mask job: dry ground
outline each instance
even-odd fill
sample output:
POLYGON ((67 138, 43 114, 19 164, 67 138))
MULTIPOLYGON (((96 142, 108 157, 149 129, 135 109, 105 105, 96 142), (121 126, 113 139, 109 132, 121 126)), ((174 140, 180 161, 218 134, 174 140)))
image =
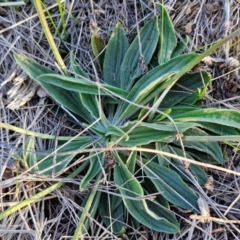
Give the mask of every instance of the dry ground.
MULTIPOLYGON (((75 134, 80 130, 76 127, 50 113, 51 108, 55 106, 53 102, 47 99, 43 92, 25 75, 17 65, 13 57, 14 52, 24 54, 57 71, 57 67, 44 35, 34 8, 28 1, 28 5, 17 9, 0 5, 0 121, 30 130, 56 135, 66 135, 75 134)), ((0 239, 70 239, 76 226, 76 214, 85 193, 80 193, 78 187, 82 175, 71 181, 64 178, 65 174, 51 178, 44 178, 22 170, 10 157, 13 152, 21 148, 26 136, 0 128, 0 203, 1 211, 38 192, 57 181, 69 181, 62 188, 21 210, 14 213, 2 221, 0 227, 0 239)), ((55 40, 67 64, 69 64, 69 50, 73 50, 76 57, 86 71, 92 74, 91 55, 89 49, 90 33, 99 26, 102 39, 107 39, 117 21, 121 19, 129 30, 129 36, 136 31, 137 23, 141 26, 144 20, 151 18, 155 14, 156 8, 154 0, 137 1, 137 17, 134 8, 134 0, 123 0, 109 1, 105 0, 91 1, 71 1, 65 0, 65 5, 68 13, 66 17, 67 25, 66 39, 60 43, 59 35, 55 34, 55 40)), ((240 171, 240 159, 239 152, 226 148, 225 172, 205 169, 214 180, 213 189, 208 190, 205 197, 210 209, 212 219, 207 222, 189 219, 189 214, 174 208, 181 223, 181 233, 176 235, 160 234, 153 234, 142 228, 142 239, 240 239, 239 223, 240 219, 240 194, 239 177, 233 174, 228 174, 228 169, 240 171)), ((190 38, 187 51, 206 48, 208 44, 226 35, 239 27, 240 0, 164 0, 165 5, 170 12, 179 38, 187 34, 190 38)), ((239 46, 238 39, 234 39, 197 67, 209 71, 214 77, 203 105, 240 109, 239 87, 239 46)), ((85 239, 121 239, 101 227, 101 223, 93 222, 92 227, 92 236, 86 236, 85 239)), ((61 27, 57 4, 52 0, 44 1, 56 24, 61 27)), ((54 145, 54 141, 49 141, 38 139, 36 145, 38 151, 42 151, 54 145)), ((129 227, 127 235, 121 238, 126 239, 134 233, 129 227)), ((64 35, 60 29, 63 40, 64 35)))

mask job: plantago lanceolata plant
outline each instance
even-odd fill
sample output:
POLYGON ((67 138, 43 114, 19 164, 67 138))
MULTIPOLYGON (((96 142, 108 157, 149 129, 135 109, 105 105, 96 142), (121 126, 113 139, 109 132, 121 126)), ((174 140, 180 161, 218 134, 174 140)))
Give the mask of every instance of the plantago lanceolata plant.
MULTIPOLYGON (((57 166, 54 172, 60 172, 74 159, 75 155, 85 149, 89 149, 89 165, 79 187, 81 191, 85 190, 90 184, 95 183, 99 190, 95 188, 89 192, 82 204, 84 210, 81 214, 80 221, 75 236, 88 231, 90 224, 87 214, 94 218, 98 213, 105 225, 116 234, 123 234, 125 230, 127 216, 131 218, 136 229, 142 224, 154 230, 169 233, 175 233, 179 231, 179 225, 174 215, 170 210, 170 204, 186 210, 191 210, 196 213, 201 213, 197 203, 198 197, 196 186, 205 185, 208 176, 199 165, 189 163, 186 159, 213 164, 222 164, 224 160, 221 148, 218 141, 223 141, 227 142, 239 140, 239 131, 240 113, 233 110, 219 109, 201 109, 201 102, 211 78, 209 74, 203 71, 194 73, 186 73, 230 37, 223 39, 216 43, 201 55, 194 53, 182 54, 186 44, 181 42, 177 42, 174 29, 166 10, 160 5, 160 17, 155 16, 142 28, 139 35, 130 44, 120 22, 116 26, 103 53, 101 43, 95 35, 92 36, 92 44, 102 75, 102 80, 92 81, 89 77, 77 63, 71 54, 71 69, 74 75, 63 76, 55 73, 49 69, 24 56, 16 55, 16 60, 28 75, 43 87, 52 98, 68 111, 75 121, 81 122, 82 127, 86 128, 88 134, 84 136, 79 136, 68 142, 59 141, 62 146, 55 159, 57 166), (104 185, 106 181, 114 183, 114 187, 104 192, 104 185)), ((37 154, 30 153, 14 155, 34 172, 52 175, 53 155, 45 159, 37 154)), ((34 151, 34 137, 29 137, 24 149, 34 151)))

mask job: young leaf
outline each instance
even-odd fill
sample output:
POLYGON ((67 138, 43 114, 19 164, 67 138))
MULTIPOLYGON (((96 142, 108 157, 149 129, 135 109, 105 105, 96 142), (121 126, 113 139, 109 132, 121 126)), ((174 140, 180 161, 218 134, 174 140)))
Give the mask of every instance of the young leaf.
POLYGON ((78 77, 82 77, 88 79, 89 79, 89 77, 87 73, 83 71, 83 70, 80 65, 76 62, 73 56, 73 51, 71 51, 70 54, 70 59, 71 67, 73 71, 78 77))
POLYGON ((123 82, 120 81, 120 70, 124 56, 129 46, 128 41, 120 22, 119 22, 114 29, 114 30, 108 43, 107 48, 105 54, 103 69, 103 74, 104 82, 110 85, 120 88, 124 89, 123 82))
POLYGON ((177 56, 181 55, 184 50, 185 50, 187 45, 189 41, 189 37, 187 35, 183 40, 183 41, 177 43, 176 49, 175 47, 173 54, 172 52, 172 54, 171 58, 177 57, 177 56))
POLYGON ((171 109, 167 109, 163 111, 165 114, 159 113, 161 114, 159 114, 154 118, 153 122, 160 122, 165 119, 166 119, 168 114, 169 116, 172 110, 171 109))
POLYGON ((177 39, 176 37, 174 28, 171 20, 169 15, 167 11, 164 7, 163 5, 159 4, 160 6, 160 17, 161 15, 159 22, 160 35, 160 39, 159 43, 160 45, 160 49, 158 55, 158 61, 159 65, 161 65, 170 60, 173 52, 176 47, 177 43, 177 39))
POLYGON ((143 190, 140 184, 136 178, 130 172, 122 161, 116 151, 114 155, 119 164, 119 165, 115 166, 114 171, 114 181, 118 186, 119 190, 123 197, 123 201, 125 206, 130 214, 138 221, 148 227, 154 230, 159 231, 170 233, 174 233, 179 232, 178 226, 174 225, 164 218, 162 218, 157 215, 149 209, 146 202, 143 198, 143 190))
POLYGON ((31 166, 36 166, 30 171, 33 172, 38 172, 37 157, 35 151, 35 138, 34 136, 30 136, 26 139, 23 149, 24 147, 23 156, 23 160, 21 162, 22 165, 24 161, 24 166, 27 166, 27 169, 33 167, 31 166))
POLYGON ((91 45, 93 53, 97 60, 99 67, 101 70, 102 72, 103 68, 104 56, 104 51, 105 45, 103 39, 100 38, 98 33, 96 30, 96 33, 95 31, 91 37, 91 45))
POLYGON ((126 141, 130 138, 129 137, 122 129, 117 127, 113 125, 109 125, 107 129, 107 133, 105 134, 106 138, 108 136, 115 135, 113 136, 123 137, 126 141))
POLYGON ((159 32, 157 24, 157 17, 155 17, 149 21, 142 29, 140 33, 140 36, 136 36, 133 42, 132 42, 125 55, 123 61, 121 68, 120 74, 121 88, 125 90, 129 89, 132 85, 134 80, 142 74, 141 68, 141 64, 144 65, 148 65, 151 59, 156 47, 158 40, 159 32), (141 44, 139 46, 139 39, 140 37, 140 40, 141 44), (143 56, 142 62, 138 62, 141 61, 141 56, 142 58, 143 56), (140 49, 141 47, 141 51, 140 53, 140 49), (141 55, 142 52, 142 56, 141 55))

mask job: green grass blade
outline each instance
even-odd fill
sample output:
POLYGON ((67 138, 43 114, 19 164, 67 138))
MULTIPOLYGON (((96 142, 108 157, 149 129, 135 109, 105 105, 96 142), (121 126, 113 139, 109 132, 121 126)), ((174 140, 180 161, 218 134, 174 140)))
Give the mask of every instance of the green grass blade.
POLYGON ((51 49, 61 69, 66 73, 66 67, 64 62, 60 54, 57 46, 56 45, 52 35, 49 28, 45 17, 44 12, 41 5, 41 1, 38 0, 34 1, 34 2, 39 18, 45 34, 51 49))
POLYGON ((86 223, 87 216, 90 212, 91 215, 91 209, 95 211, 96 209, 95 205, 96 207, 98 204, 100 195, 99 197, 98 193, 97 188, 100 182, 101 176, 102 178, 102 173, 101 173, 97 176, 95 188, 91 190, 91 191, 86 201, 86 203, 81 214, 81 216, 78 224, 76 229, 75 230, 74 235, 72 239, 74 240, 78 240, 81 235, 86 232, 86 229, 83 228, 86 226, 87 222, 86 223), (95 201, 96 197, 98 201, 95 202, 95 201), (93 204, 94 208, 92 206, 93 204), (96 196, 97 194, 97 198, 96 196), (97 204, 95 204, 96 202, 97 204))
POLYGON ((26 167, 27 165, 27 169, 33 166, 35 166, 34 169, 31 170, 31 172, 38 172, 37 157, 35 151, 35 137, 31 136, 28 136, 26 140, 23 147, 22 160, 20 163, 24 165, 26 167))
MULTIPOLYGON (((102 194, 99 190, 94 196, 93 199, 92 203, 90 205, 89 212, 88 210, 88 214, 93 220, 95 216, 99 206, 100 198, 102 194)), ((90 227, 91 223, 91 219, 88 217, 86 217, 84 223, 82 227, 82 234, 86 234, 90 227)), ((89 198, 92 196, 90 195, 94 193, 91 192, 96 190, 92 190, 92 191, 90 191, 84 199, 84 200, 81 206, 84 210, 89 203, 89 198)), ((80 219, 84 211, 80 211, 79 215, 80 219)))
MULTIPOLYGON (((38 137, 44 139, 56 139, 56 136, 47 134, 44 134, 21 128, 8 124, 0 122, 0 127, 3 128, 11 130, 18 133, 24 134, 30 136, 38 137)), ((58 140, 65 141, 71 140, 74 137, 70 136, 60 136, 59 135, 58 140)), ((86 135, 86 138, 90 138, 92 137, 87 137, 86 135)))

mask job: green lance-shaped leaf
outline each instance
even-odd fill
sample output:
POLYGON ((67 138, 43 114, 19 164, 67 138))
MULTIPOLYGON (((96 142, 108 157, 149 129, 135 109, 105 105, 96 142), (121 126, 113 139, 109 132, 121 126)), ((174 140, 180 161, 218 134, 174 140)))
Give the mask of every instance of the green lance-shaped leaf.
POLYGON ((177 40, 172 22, 169 15, 167 11, 164 7, 163 5, 159 4, 160 6, 160 18, 159 22, 160 36, 160 40, 159 42, 160 46, 158 56, 158 61, 159 65, 161 65, 170 60, 173 52, 177 45, 177 40))
MULTIPOLYGON (((164 166, 167 167, 168 167, 171 162, 171 159, 169 157, 159 154, 157 155, 158 161, 159 164, 164 166)), ((167 153, 169 153, 170 152, 168 144, 159 142, 156 142, 155 145, 156 150, 163 151, 167 153)))
POLYGON ((122 26, 120 22, 119 22, 114 29, 114 30, 108 43, 104 59, 103 72, 104 82, 110 85, 120 88, 124 89, 123 82, 120 81, 120 69, 126 52, 129 46, 127 38, 125 34, 122 26))
POLYGON ((119 190, 122 195, 124 204, 130 214, 138 221, 148 227, 154 230, 159 231, 170 233, 175 233, 179 231, 179 227, 171 223, 164 218, 162 218, 157 215, 149 209, 146 202, 143 198, 144 197, 143 190, 140 184, 133 174, 129 171, 116 152, 114 152, 115 159, 118 161, 119 165, 115 166, 114 171, 114 180, 119 189, 119 190))
POLYGON ((91 45, 93 53, 97 60, 99 67, 101 70, 101 71, 103 70, 104 54, 105 45, 103 39, 100 38, 98 32, 98 30, 94 32, 91 37, 91 45))
MULTIPOLYGON (((95 83, 84 79, 70 77, 58 75, 59 74, 45 74, 38 77, 37 80, 44 83, 49 82, 51 83, 51 85, 60 87, 64 89, 70 90, 74 92, 90 94, 97 95, 106 95, 108 96, 112 94, 106 91, 114 92, 113 93, 122 97, 126 97, 127 96, 127 92, 121 89, 108 85, 99 83, 95 83)), ((64 90, 68 93, 69 91, 64 90)))
MULTIPOLYGON (((190 96, 191 96, 201 88, 208 84, 210 82, 211 78, 209 74, 205 72, 199 72, 201 73, 196 73, 190 74, 188 73, 184 75, 178 80, 177 84, 175 84, 167 94, 163 100, 160 106, 162 108, 169 108, 175 106, 183 101, 190 96)), ((195 98, 195 101, 192 103, 195 103, 198 99, 198 94, 195 98)))
POLYGON ((80 191, 83 191, 85 188, 90 182, 101 170, 103 165, 104 159, 104 153, 97 154, 97 155, 93 152, 91 152, 90 155, 90 165, 88 171, 82 180, 79 187, 80 191))
POLYGON ((64 170, 71 160, 75 157, 79 150, 80 150, 91 144, 93 138, 86 136, 80 137, 76 140, 60 145, 55 149, 50 149, 45 151, 41 153, 35 153, 35 145, 34 137, 30 136, 26 141, 24 147, 24 151, 20 153, 12 155, 14 159, 21 162, 26 169, 34 167, 31 171, 32 172, 46 176, 51 176, 54 168, 54 173, 58 173, 64 170), (56 166, 53 166, 55 162, 56 166), (68 154, 68 152, 72 152, 68 154), (59 155, 64 154, 65 155, 59 155))
MULTIPOLYGON (((114 209, 112 208, 113 200, 113 196, 109 195, 105 193, 103 193, 102 192, 101 197, 99 204, 99 213, 104 223, 108 228, 109 232, 112 228, 114 234, 122 234, 126 231, 124 222, 125 220, 125 215, 124 206, 122 200, 119 203, 114 209)), ((119 197, 118 197, 118 198, 122 199, 119 197)))
MULTIPOLYGON (((187 170, 185 169, 184 168, 182 162, 176 159, 172 159, 171 162, 171 168, 178 173, 183 180, 190 182, 192 182, 192 179, 188 176, 189 175, 185 172, 189 170, 196 179, 200 185, 205 185, 205 184, 207 180, 207 175, 203 169, 199 166, 195 164, 190 164, 187 170)), ((189 155, 186 151, 184 156, 183 151, 183 150, 179 148, 171 146, 169 149, 172 151, 170 152, 179 156, 184 157, 186 156, 189 159, 193 159, 190 154, 189 155)))
MULTIPOLYGON (((148 144, 155 141, 160 141, 169 139, 174 139, 175 136, 177 131, 175 127, 172 123, 163 124, 159 123, 145 123, 143 122, 139 123, 135 121, 132 121, 119 128, 124 132, 126 132, 130 131, 128 134, 129 139, 125 140, 125 139, 120 140, 119 145, 126 146, 136 146, 148 144)), ((199 125, 194 123, 188 124, 180 124, 176 124, 178 130, 181 132, 185 132, 188 129, 197 126, 201 126, 199 125)), ((118 141, 119 137, 112 135, 110 140, 114 142, 118 141)))
POLYGON ((158 195, 154 201, 148 200, 146 200, 148 206, 150 210, 157 214, 157 215, 162 217, 166 219, 173 224, 179 228, 180 227, 178 222, 173 213, 168 209, 160 204, 159 204, 157 200, 158 200, 158 195))
POLYGON ((100 114, 99 115, 99 111, 101 111, 99 107, 98 100, 97 102, 97 97, 93 95, 87 94, 80 94, 80 97, 82 101, 82 103, 89 112, 91 115, 95 120, 99 118, 100 114))
POLYGON ((213 123, 201 122, 201 127, 218 135, 224 136, 225 135, 239 135, 239 133, 236 129, 232 127, 232 128, 228 126, 224 126, 224 125, 213 123))
MULTIPOLYGON (((157 193, 158 193, 154 198, 155 201, 166 209, 170 209, 170 207, 169 203, 158 191, 155 187, 153 183, 147 178, 144 178, 144 180, 141 185, 142 185, 144 189, 147 193, 147 194, 151 194, 153 195, 157 193)), ((150 159, 149 157, 148 159, 150 159)))
MULTIPOLYGON (((94 119, 98 119, 99 118, 99 114, 100 108, 99 110, 98 102, 95 96, 89 94, 79 93, 81 100, 83 104, 90 114, 94 119)), ((70 55, 70 59, 71 67, 74 72, 76 75, 76 77, 81 77, 84 79, 90 80, 88 74, 83 71, 80 65, 79 66, 73 57, 73 53, 71 50, 70 55)))
MULTIPOLYGON (((198 159, 198 160, 211 163, 218 163, 223 164, 224 160, 221 149, 217 142, 202 142, 198 141, 192 142, 186 141, 183 136, 183 146, 189 149, 193 149, 197 151, 193 151, 195 152, 195 156, 197 156, 197 152, 201 152, 205 154, 206 154, 207 158, 203 159, 201 159, 202 154, 198 159)), ((191 128, 193 129, 189 129, 183 133, 185 137, 190 136, 194 136, 201 137, 208 136, 208 134, 204 131, 198 128, 191 128)), ((178 141, 174 143, 177 145, 180 146, 180 144, 178 141)))
POLYGON ((133 174, 135 171, 136 164, 137 158, 137 152, 135 151, 131 151, 131 153, 130 153, 126 162, 126 166, 131 173, 133 174))
MULTIPOLYGON (((173 75, 177 73, 183 69, 185 65, 197 58, 197 54, 186 54, 173 59, 162 65, 155 68, 150 71, 140 79, 137 82, 133 87, 126 99, 134 103, 141 104, 145 98, 147 98, 151 93, 151 98, 148 98, 148 102, 155 98, 157 93, 159 93, 158 86, 167 79, 168 79, 173 75)), ((114 121, 118 124, 125 118, 133 115, 139 109, 135 105, 128 102, 125 102, 119 106, 115 115, 114 121)))
POLYGON ((159 32, 157 22, 157 17, 152 18, 142 29, 139 38, 137 36, 135 38, 128 49, 124 57, 120 73, 120 78, 122 89, 128 90, 132 86, 134 79, 142 75, 142 68, 148 65, 151 59, 156 47, 158 40, 159 32), (140 38, 140 46, 139 43, 139 39, 140 38), (141 57, 143 58, 141 61, 141 57))
POLYGON ((240 112, 238 112, 234 110, 230 110, 209 108, 210 109, 201 109, 184 113, 179 115, 175 117, 174 118, 175 121, 188 122, 202 122, 215 123, 219 125, 229 126, 230 127, 234 127, 238 129, 240 128, 239 121, 240 123, 240 112))
POLYGON ((154 200, 146 200, 148 207, 159 216, 160 216, 167 219, 170 222, 179 227, 179 222, 178 224, 177 220, 174 215, 170 210, 169 202, 161 195, 155 187, 153 183, 147 178, 144 178, 144 180, 142 183, 142 185, 144 189, 147 194, 154 194, 154 200))
POLYGON ((47 78, 45 82, 44 81, 40 81, 36 78, 44 74, 53 74, 55 73, 51 70, 41 65, 36 62, 25 56, 20 55, 16 54, 15 58, 17 62, 24 71, 33 79, 44 88, 47 93, 56 101, 65 107, 69 110, 85 119, 88 122, 92 122, 92 118, 81 102, 80 97, 78 92, 72 91, 68 91, 65 89, 59 86, 55 86, 51 84, 51 79, 47 78))
POLYGON ((111 136, 113 135, 118 137, 122 137, 127 141, 129 138, 129 136, 120 128, 113 125, 109 125, 107 129, 107 133, 105 135, 106 137, 111 136))
POLYGON ((198 196, 189 188, 187 184, 183 182, 183 181, 177 173, 163 166, 156 163, 145 160, 144 163, 146 164, 143 169, 145 173, 154 184, 158 191, 161 192, 164 197, 170 202, 184 209, 193 210, 196 212, 199 212, 199 210, 197 202, 198 196))
POLYGON ((56 148, 60 150, 51 149, 44 152, 45 154, 49 154, 50 156, 49 157, 45 157, 45 155, 37 155, 38 168, 38 172, 35 172, 47 176, 52 175, 53 168, 55 169, 55 173, 59 173, 59 172, 63 171, 73 158, 77 155, 78 151, 82 149, 91 144, 92 140, 92 138, 90 137, 84 136, 75 141, 72 141, 68 143, 59 146, 56 148), (73 153, 65 154, 68 152, 72 152, 73 153), (56 166, 54 166, 54 162, 56 162, 56 166), (57 154, 62 154, 64 153, 64 155, 59 155, 57 154), (52 153, 55 151, 57 153, 52 153))

